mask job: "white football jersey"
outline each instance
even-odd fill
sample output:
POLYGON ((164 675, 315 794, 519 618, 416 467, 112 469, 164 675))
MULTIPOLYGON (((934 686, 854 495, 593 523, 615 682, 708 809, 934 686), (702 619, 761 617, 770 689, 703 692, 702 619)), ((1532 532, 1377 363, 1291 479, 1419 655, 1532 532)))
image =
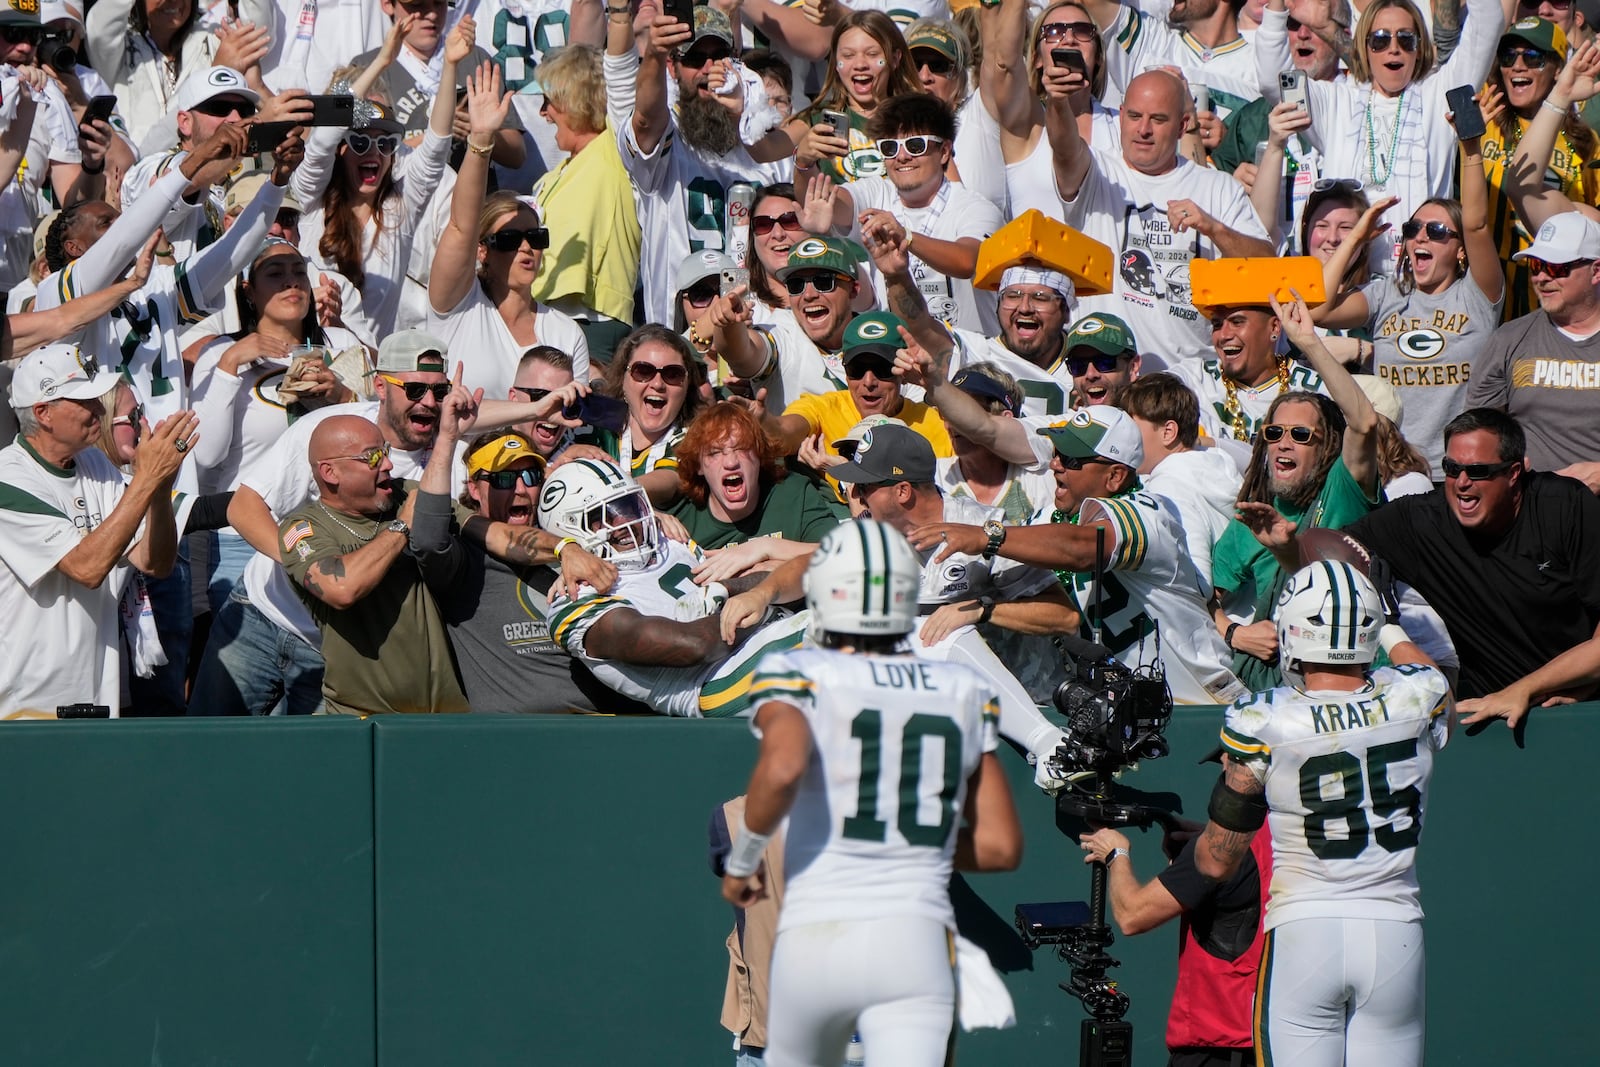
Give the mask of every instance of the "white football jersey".
POLYGON ((912 916, 928 918, 955 928, 948 887, 968 782, 983 754, 997 748, 998 703, 991 689, 975 672, 955 664, 931 662, 906 655, 853 654, 811 648, 767 655, 750 690, 754 707, 777 700, 800 708, 813 736, 813 752, 788 821, 785 858, 787 883, 779 930, 815 923, 912 916))
POLYGON ((992 362, 1016 379, 1024 394, 1022 415, 1058 417, 1069 411, 1073 380, 1066 367, 1064 345, 1047 367, 1037 366, 1008 349, 1000 337, 988 338, 972 331, 956 330, 952 332, 955 342, 948 371, 952 378, 962 367, 981 362, 992 362))
POLYGON ((1167 368, 1194 392, 1199 402, 1201 430, 1214 441, 1238 440, 1248 445, 1258 432, 1272 402, 1285 390, 1327 394, 1321 377, 1308 366, 1290 360, 1284 369, 1287 387, 1274 378, 1257 387, 1235 387, 1231 401, 1217 358, 1184 362, 1167 368), (1244 432, 1242 436, 1236 431, 1241 419, 1244 432))
POLYGON ((698 547, 664 539, 653 563, 643 570, 619 572, 616 586, 604 595, 586 587, 578 599, 571 599, 552 584, 550 596, 549 630, 556 642, 572 656, 582 661, 603 684, 666 715, 693 717, 726 717, 747 712, 749 687, 756 665, 767 650, 796 648, 804 638, 805 615, 788 616, 771 621, 750 636, 731 656, 721 662, 684 667, 636 665, 588 654, 584 639, 590 627, 608 612, 628 606, 642 614, 683 622, 694 621, 719 612, 722 603, 693 581, 693 568, 705 557, 698 547))
MULTIPOLYGON (((943 548, 942 544, 935 545, 918 553, 922 566, 919 596, 919 608, 961 602, 989 595, 999 602, 1037 595, 1056 583, 1056 578, 1050 571, 998 556, 986 560, 982 555, 954 553, 938 564, 932 560, 943 548)), ((944 497, 943 522, 980 525, 990 517, 992 511, 968 495, 944 497)))
POLYGON ((1287 686, 1243 698, 1228 709, 1221 741, 1231 756, 1251 769, 1265 785, 1275 862, 1265 928, 1306 917, 1344 917, 1409 921, 1422 918, 1415 864, 1435 752, 1444 746, 1454 705, 1447 680, 1435 667, 1412 664, 1373 669, 1366 689, 1349 693, 1306 693, 1287 686))
POLYGON ((1232 656, 1219 635, 1207 609, 1202 581, 1188 552, 1181 520, 1171 499, 1140 490, 1112 497, 1093 499, 1110 521, 1106 570, 1097 621, 1095 615, 1095 580, 1092 572, 1073 573, 1066 589, 1088 625, 1098 621, 1102 630, 1101 643, 1120 661, 1131 666, 1149 663, 1156 658, 1157 634, 1154 620, 1159 620, 1159 657, 1175 704, 1219 704, 1237 699, 1246 691, 1230 668, 1232 656))

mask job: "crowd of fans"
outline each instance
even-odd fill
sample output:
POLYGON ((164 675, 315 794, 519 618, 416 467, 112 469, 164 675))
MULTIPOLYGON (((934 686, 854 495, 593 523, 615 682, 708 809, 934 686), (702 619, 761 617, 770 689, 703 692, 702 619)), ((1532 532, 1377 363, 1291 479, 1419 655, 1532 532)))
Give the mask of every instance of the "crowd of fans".
POLYGON ((1215 704, 1281 684, 1271 614, 1298 531, 1345 528, 1386 565, 1410 633, 1454 675, 1471 716, 1519 721, 1531 706, 1588 697, 1600 674, 1600 423, 1586 398, 1600 396, 1600 1, 1366 0, 1053 1, 717 0, 684 8, 647 0, 5 0, 0 7, 0 286, 9 292, 0 371, 16 441, 0 452, 0 609, 13 621, 0 660, 0 717, 418 711, 736 713, 758 654, 801 639, 781 606, 799 587, 762 578, 807 556, 842 517, 864 513, 904 531, 924 558, 918 649, 977 666, 1002 693, 1002 732, 1037 757, 1060 738, 1038 708, 1060 676, 1059 635, 1094 636, 1125 662, 1162 665, 1178 703, 1215 704), (1079 264, 1016 257, 995 282, 978 274, 985 240, 1031 209, 1110 249, 1110 285, 1091 287, 1079 264), (1189 279, 1194 260, 1314 256, 1326 296, 1273 288, 1203 298, 1189 279))

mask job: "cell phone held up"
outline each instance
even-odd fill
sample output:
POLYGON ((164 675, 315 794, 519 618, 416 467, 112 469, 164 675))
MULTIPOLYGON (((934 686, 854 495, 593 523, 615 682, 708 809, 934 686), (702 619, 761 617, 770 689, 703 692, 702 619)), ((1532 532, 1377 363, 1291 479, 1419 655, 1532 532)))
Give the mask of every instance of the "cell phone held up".
POLYGON ((693 27, 694 23, 693 0, 664 0, 662 7, 662 13, 677 20, 687 26, 693 27))
POLYGON ((1056 66, 1071 70, 1086 78, 1087 78, 1087 67, 1085 59, 1078 49, 1064 48, 1053 48, 1050 53, 1052 61, 1056 66))
POLYGON ((117 96, 108 94, 93 97, 88 103, 83 114, 82 124, 87 125, 95 121, 109 122, 117 104, 117 96))
POLYGON ((730 296, 741 287, 748 289, 751 274, 747 268, 730 268, 721 271, 719 293, 723 296, 730 296))
POLYGON ((1453 115, 1455 131, 1458 139, 1463 141, 1471 138, 1484 136, 1486 129, 1486 125, 1474 86, 1464 85, 1446 91, 1447 106, 1453 115))
POLYGON ((271 123, 257 123, 251 126, 247 135, 245 153, 250 156, 274 151, 288 136, 295 127, 293 122, 273 122, 271 123))
POLYGON ((589 427, 604 429, 620 433, 627 424, 628 410, 625 402, 602 394, 591 392, 564 407, 562 413, 565 418, 580 422, 589 427))
POLYGON ((1293 104, 1303 111, 1309 112, 1309 93, 1306 83, 1306 73, 1298 69, 1281 72, 1278 76, 1281 100, 1285 103, 1293 104))
POLYGON ((849 125, 849 117, 845 112, 827 109, 823 109, 821 113, 821 124, 825 124, 831 127, 831 136, 848 139, 849 125))

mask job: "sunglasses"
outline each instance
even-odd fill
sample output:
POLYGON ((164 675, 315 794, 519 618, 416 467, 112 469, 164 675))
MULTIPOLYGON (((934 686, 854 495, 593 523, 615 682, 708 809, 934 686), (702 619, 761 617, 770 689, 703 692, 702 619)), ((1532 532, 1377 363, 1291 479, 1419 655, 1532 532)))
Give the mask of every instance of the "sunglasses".
POLYGON ((1089 465, 1110 465, 1113 461, 1097 455, 1089 457, 1070 457, 1062 455, 1058 452, 1056 458, 1064 469, 1070 471, 1079 471, 1089 465))
POLYGON ((933 147, 945 143, 942 137, 930 135, 916 135, 903 138, 884 138, 876 141, 876 147, 884 159, 892 159, 897 157, 903 148, 908 157, 922 157, 933 147))
POLYGON ((507 491, 513 489, 519 481, 525 486, 532 488, 543 483, 543 473, 538 467, 519 470, 493 471, 480 472, 474 476, 474 480, 488 483, 493 490, 507 491))
POLYGON ((685 68, 694 69, 700 69, 711 63, 717 62, 727 59, 731 56, 731 50, 724 47, 684 51, 679 57, 679 64, 685 68))
POLYGON ((1039 37, 1041 41, 1052 41, 1064 38, 1070 38, 1082 43, 1091 42, 1099 36, 1094 23, 1084 21, 1046 24, 1040 28, 1039 37))
POLYGON ((433 397, 437 402, 442 403, 451 390, 451 385, 447 383, 440 383, 430 384, 418 382, 406 382, 386 374, 377 375, 390 384, 401 388, 408 401, 415 403, 420 402, 426 394, 431 392, 433 397))
POLYGON ((1404 240, 1411 240, 1417 238, 1419 234, 1425 233, 1428 240, 1435 242, 1442 242, 1460 237, 1459 233, 1451 229, 1444 223, 1437 221, 1430 221, 1425 224, 1416 220, 1409 220, 1402 225, 1402 235, 1404 240))
POLYGON ((481 243, 491 250, 498 252, 516 252, 525 242, 532 250, 543 250, 549 247, 549 233, 547 228, 541 226, 527 229, 520 229, 507 227, 489 234, 481 239, 481 243))
POLYGON ((512 386, 511 391, 522 394, 527 402, 538 402, 551 394, 552 390, 543 388, 522 387, 512 386))
POLYGON ((788 211, 775 216, 757 215, 752 216, 751 223, 752 232, 759 236, 764 236, 776 228, 781 228, 790 231, 797 231, 801 228, 797 213, 793 211, 788 211))
POLYGON ((920 71, 924 66, 931 73, 937 76, 948 76, 953 70, 955 65, 952 59, 936 51, 919 49, 913 51, 913 66, 920 71))
POLYGON ((391 446, 388 441, 358 454, 330 458, 334 460, 355 460, 363 462, 370 470, 377 470, 389 455, 391 446))
POLYGON ((1355 193, 1363 192, 1364 187, 1363 183, 1353 178, 1324 178, 1314 181, 1312 188, 1313 193, 1324 193, 1339 190, 1355 193))
POLYGON ((683 296, 693 307, 705 307, 720 294, 720 283, 710 283, 697 285, 683 291, 683 296))
POLYGON ((236 111, 242 120, 254 117, 257 112, 257 107, 254 103, 234 98, 221 97, 204 101, 189 110, 215 118, 225 118, 236 111))
POLYGON ((1531 274, 1537 274, 1542 273, 1556 280, 1564 279, 1570 276, 1574 270, 1591 265, 1595 261, 1590 259, 1581 259, 1563 263, 1554 263, 1534 257, 1524 257, 1523 262, 1528 268, 1531 274))
POLYGON ((1115 372, 1118 368, 1121 355, 1102 355, 1091 357, 1067 357, 1066 365, 1070 375, 1075 378, 1085 375, 1091 364, 1100 374, 1109 374, 1115 372))
POLYGON ((386 134, 375 136, 358 132, 349 132, 344 135, 343 141, 355 155, 366 155, 375 148, 380 155, 393 156, 397 150, 401 139, 398 134, 386 134))
POLYGON ((1417 50, 1419 39, 1415 32, 1406 30, 1397 31, 1383 30, 1376 30, 1369 33, 1367 40, 1369 53, 1381 53, 1389 51, 1392 44, 1397 44, 1402 52, 1412 55, 1417 50))
POLYGON ((41 27, 24 25, 6 25, 0 27, 0 39, 12 44, 37 41, 41 33, 41 27))
POLYGON ((111 421, 112 426, 126 425, 138 428, 144 416, 144 409, 142 405, 136 405, 128 415, 114 417, 111 421))
POLYGON ((1527 70, 1540 70, 1545 67, 1550 57, 1548 53, 1532 47, 1505 46, 1497 52, 1498 65, 1509 69, 1520 58, 1527 70))
POLYGON ((873 375, 881 380, 886 380, 893 377, 893 364, 889 361, 876 357, 862 356, 850 361, 845 367, 846 377, 851 380, 860 380, 870 371, 873 375))
POLYGON ((642 384, 650 382, 659 375, 666 386, 682 386, 687 382, 688 370, 683 364, 659 366, 644 361, 634 360, 628 367, 628 375, 634 382, 642 384))
POLYGON ((1276 443, 1282 440, 1286 432, 1292 441, 1297 444, 1309 444, 1317 435, 1318 431, 1312 427, 1301 425, 1288 426, 1280 424, 1269 424, 1262 427, 1260 432, 1263 439, 1269 443, 1276 443))
POLYGON ((1462 464, 1446 456, 1441 462, 1442 469, 1446 479, 1453 481, 1464 473, 1470 481, 1477 482, 1488 480, 1499 476, 1515 465, 1516 461, 1509 461, 1498 463, 1476 463, 1462 464))
POLYGON ((791 296, 801 296, 808 284, 820 295, 833 292, 839 280, 839 275, 831 272, 815 272, 789 276, 785 283, 786 289, 791 296))

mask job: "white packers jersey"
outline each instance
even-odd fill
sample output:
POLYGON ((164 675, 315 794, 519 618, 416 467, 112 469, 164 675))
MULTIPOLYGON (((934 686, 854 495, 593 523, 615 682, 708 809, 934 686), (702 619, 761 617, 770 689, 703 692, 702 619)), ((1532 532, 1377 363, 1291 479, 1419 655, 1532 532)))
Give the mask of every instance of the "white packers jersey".
MULTIPOLYGON (((1170 499, 1138 490, 1117 496, 1083 501, 1080 510, 1097 504, 1109 520, 1106 571, 1100 606, 1101 641, 1117 659, 1131 666, 1151 662, 1157 648, 1155 620, 1159 619, 1160 660, 1175 704, 1219 704, 1237 699, 1246 691, 1231 670, 1231 657, 1207 609, 1202 583, 1188 552, 1181 521, 1170 499)), ((1088 626, 1094 619, 1095 581, 1091 573, 1073 573, 1067 590, 1088 626)))
POLYGON ((1275 860, 1265 928, 1306 917, 1346 917, 1410 921, 1422 918, 1415 864, 1435 752, 1445 746, 1453 703, 1447 680, 1435 667, 1402 665, 1371 670, 1367 688, 1351 693, 1305 693, 1288 686, 1252 695, 1228 708, 1221 740, 1227 752, 1265 783, 1275 860))
POLYGON ((973 671, 954 664, 930 662, 907 655, 873 655, 808 649, 768 655, 750 690, 755 707, 775 700, 797 706, 808 720, 814 748, 788 820, 785 857, 786 887, 779 930, 823 922, 918 916, 955 928, 948 887, 968 782, 983 754, 997 748, 998 703, 990 687, 973 671))
POLYGON ((750 635, 734 654, 719 663, 683 667, 636 665, 590 655, 583 641, 590 627, 611 610, 628 607, 646 615, 683 622, 694 621, 716 613, 722 605, 693 581, 693 569, 704 557, 699 548, 664 539, 655 561, 644 570, 620 572, 614 590, 603 595, 587 588, 575 601, 551 586, 549 624, 551 635, 569 654, 583 662, 601 683, 624 695, 643 702, 662 714, 687 717, 740 715, 748 711, 747 697, 753 670, 766 650, 794 648, 804 639, 804 614, 779 618, 750 635))
MULTIPOLYGON (((999 556, 986 560, 980 555, 955 553, 940 563, 931 562, 943 546, 935 545, 918 553, 922 563, 919 608, 966 601, 983 596, 993 596, 998 602, 1036 595, 1057 582, 1054 573, 999 556)), ((990 517, 990 510, 969 496, 945 496, 943 511, 943 522, 980 525, 990 517)))
POLYGON ((1016 379, 1024 394, 1022 414, 1026 416, 1060 416, 1070 410, 1070 396, 1074 382, 1066 368, 1063 346, 1048 367, 1037 366, 1011 351, 1000 338, 990 339, 969 330, 957 330, 953 332, 955 342, 949 369, 951 378, 963 367, 982 362, 992 362, 1016 379))
POLYGON ((1253 31, 1243 32, 1237 38, 1213 48, 1203 45, 1188 32, 1168 25, 1162 16, 1125 4, 1113 24, 1104 32, 1107 78, 1106 104, 1119 105, 1128 84, 1138 73, 1168 64, 1180 68, 1191 85, 1207 85, 1211 109, 1223 121, 1247 103, 1260 97, 1253 31))
POLYGON ((1238 440, 1245 444, 1252 443, 1272 403, 1282 391, 1301 391, 1326 394, 1326 388, 1320 376, 1308 366, 1290 360, 1284 367, 1286 387, 1275 377, 1256 387, 1235 387, 1231 404, 1228 389, 1221 374, 1219 360, 1213 359, 1186 361, 1167 368, 1194 392, 1199 402, 1201 429, 1212 441, 1238 440), (1236 431, 1242 425, 1243 435, 1236 431))

